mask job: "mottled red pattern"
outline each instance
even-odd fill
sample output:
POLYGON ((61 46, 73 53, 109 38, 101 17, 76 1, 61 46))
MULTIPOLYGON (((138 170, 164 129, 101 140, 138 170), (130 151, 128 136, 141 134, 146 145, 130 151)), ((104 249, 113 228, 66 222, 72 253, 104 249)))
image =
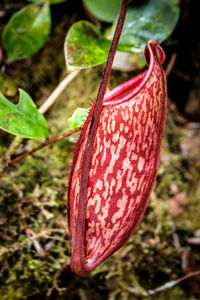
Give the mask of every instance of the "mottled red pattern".
POLYGON ((76 241, 81 233, 77 231, 77 226, 81 212, 79 208, 80 180, 83 154, 93 109, 93 106, 91 110, 76 147, 69 181, 68 204, 69 227, 72 241, 72 253, 71 266, 74 272, 81 274, 89 272, 125 243, 134 232, 144 214, 156 177, 160 159, 160 154, 166 117, 166 102, 167 96, 165 75, 161 65, 165 57, 163 50, 156 42, 151 40, 146 46, 145 55, 149 67, 147 71, 117 87, 107 94, 104 99, 104 105, 102 110, 93 148, 89 177, 86 212, 84 227, 84 236, 82 245, 76 241))

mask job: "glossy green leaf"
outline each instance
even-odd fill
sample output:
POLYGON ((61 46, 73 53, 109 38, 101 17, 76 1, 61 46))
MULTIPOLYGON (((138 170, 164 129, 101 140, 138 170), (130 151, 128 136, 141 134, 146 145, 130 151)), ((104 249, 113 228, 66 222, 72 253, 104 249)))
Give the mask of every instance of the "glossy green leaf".
POLYGON ((14 60, 25 58, 32 55, 38 51, 44 44, 49 34, 51 25, 51 17, 48 3, 42 6, 38 4, 30 4, 19 11, 12 16, 5 28, 3 34, 3 46, 5 47, 9 60, 13 61, 14 60))
POLYGON ((6 99, 0 91, 0 128, 12 134, 23 137, 28 138, 34 138, 38 139, 48 137, 48 130, 46 121, 44 117, 38 110, 34 103, 28 94, 24 91, 20 89, 20 99, 19 104, 15 105, 6 99))
POLYGON ((84 124, 85 121, 88 115, 88 109, 81 108, 77 108, 74 112, 71 118, 68 119, 68 122, 71 129, 74 129, 84 124))
POLYGON ((121 0, 109 0, 111 1, 105 0, 83 0, 83 3, 90 13, 98 19, 105 22, 113 22, 117 17, 118 16, 121 4, 121 0))
MULTIPOLYGON (((179 6, 177 0, 145 0, 140 2, 136 5, 134 1, 132 5, 129 6, 127 13, 125 22, 119 44, 118 49, 122 51, 133 52, 139 52, 143 51, 148 40, 153 39, 162 42, 171 34, 175 27, 178 20, 179 14, 179 6)), ((116 26, 116 22, 112 28, 110 34, 112 37, 116 26)))
POLYGON ((79 21, 71 26, 67 34, 64 47, 65 47, 65 56, 68 69, 70 70, 87 68, 93 66, 104 63, 106 61, 110 45, 110 41, 106 40, 102 35, 98 27, 87 21, 79 21))

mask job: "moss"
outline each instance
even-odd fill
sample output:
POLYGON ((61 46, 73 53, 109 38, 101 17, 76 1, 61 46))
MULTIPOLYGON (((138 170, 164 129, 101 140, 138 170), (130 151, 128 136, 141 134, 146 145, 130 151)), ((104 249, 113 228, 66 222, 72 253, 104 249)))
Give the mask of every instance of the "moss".
MULTIPOLYGON (((137 231, 127 244, 110 257, 87 278, 77 276, 70 271, 69 263, 71 251, 66 218, 66 200, 67 178, 69 173, 74 147, 78 134, 54 144, 36 153, 13 166, 9 167, 0 180, 0 299, 5 300, 27 299, 32 300, 56 299, 60 300, 67 299, 107 299, 111 300, 126 299, 131 300, 144 298, 161 300, 168 299, 178 300, 183 299, 196 299, 184 283, 175 287, 152 296, 146 296, 149 290, 182 276, 181 261, 181 252, 183 247, 187 245, 187 239, 199 226, 200 204, 199 200, 200 188, 200 165, 198 147, 198 134, 189 134, 190 130, 177 127, 174 121, 174 114, 169 112, 167 122, 161 162, 155 189, 143 220, 137 231), (183 192, 186 194, 185 202, 181 204, 181 211, 177 217, 172 217, 170 213, 170 199, 183 192), (172 221, 180 240, 181 249, 176 248, 172 226, 172 221)), ((7 67, 8 74, 16 76, 16 83, 30 92, 39 105, 42 101, 56 86, 59 80, 65 76, 63 49, 61 45, 70 22, 74 22, 77 13, 75 10, 73 17, 69 22, 63 14, 53 27, 52 35, 45 48, 41 50, 39 54, 33 57, 33 64, 29 68, 30 60, 26 61, 28 65, 17 62, 7 67)), ((97 92, 103 68, 103 66, 82 71, 59 98, 47 114, 47 118, 51 136, 58 135, 68 130, 68 124, 67 120, 76 107, 89 107, 97 92)), ((113 71, 110 81, 111 88, 128 79, 132 75, 113 71)), ((1 133, 0 140, 0 153, 3 157, 12 137, 5 133, 1 133)), ((38 141, 24 140, 21 146, 25 149, 30 149, 38 145, 38 141)), ((197 262, 200 262, 197 246, 193 251, 197 262)))
MULTIPOLYGON (((182 152, 182 145, 186 136, 184 130, 178 129, 173 120, 173 116, 169 112, 167 124, 161 163, 155 189, 152 195, 150 204, 140 227, 128 243, 114 254, 91 274, 90 278, 83 278, 71 273, 69 266, 70 248, 66 217, 66 186, 75 142, 78 134, 65 140, 60 141, 38 152, 12 167, 6 172, 1 180, 0 205, 0 219, 1 223, 0 232, 1 245, 0 249, 1 273, 0 299, 19 299, 73 299, 77 298, 96 299, 138 299, 138 294, 148 299, 194 299, 183 285, 174 288, 151 297, 147 296, 147 291, 181 276, 181 256, 174 243, 172 229, 170 225, 172 219, 169 208, 169 199, 179 192, 186 192, 187 200, 183 205, 182 213, 173 220, 182 245, 186 244, 187 237, 191 235, 198 226, 200 206, 198 198, 199 191, 198 158, 190 154, 190 158, 187 163, 192 163, 191 169, 187 170, 186 157, 182 152)), ((49 112, 47 117, 51 136, 64 132, 68 129, 67 119, 77 106, 89 107, 88 98, 95 98, 100 79, 102 67, 82 72, 73 82, 62 96, 58 99, 53 108, 49 112)), ((119 73, 113 72, 111 83, 114 87, 119 80, 119 73)), ((33 141, 25 141, 26 148, 33 148, 39 142, 33 141)), ((126 80, 122 74, 121 81, 126 80)), ((1 152, 5 151, 3 146, 1 152)))

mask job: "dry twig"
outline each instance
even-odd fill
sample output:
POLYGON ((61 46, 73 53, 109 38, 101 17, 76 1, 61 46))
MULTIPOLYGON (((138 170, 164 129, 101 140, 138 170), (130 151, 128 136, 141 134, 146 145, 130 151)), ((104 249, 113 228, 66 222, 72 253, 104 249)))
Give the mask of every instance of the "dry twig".
POLYGON ((45 147, 55 142, 67 137, 72 134, 80 130, 81 130, 82 126, 80 126, 63 134, 59 136, 53 137, 55 138, 50 139, 46 142, 35 148, 20 155, 16 157, 15 158, 8 161, 8 165, 12 164, 25 158, 26 157, 31 155, 37 151, 44 148, 45 147))
POLYGON ((177 58, 177 53, 173 53, 167 66, 165 71, 166 75, 166 77, 168 77, 172 70, 174 66, 175 62, 177 58))
POLYGON ((185 280, 195 276, 199 276, 200 274, 200 270, 197 271, 189 273, 186 275, 176 280, 168 282, 163 285, 152 290, 148 290, 148 294, 151 295, 153 295, 157 293, 173 287, 178 284, 185 280))
POLYGON ((64 90, 78 74, 79 74, 80 70, 75 70, 77 71, 74 71, 65 77, 59 84, 56 88, 50 95, 42 105, 39 109, 39 110, 42 114, 46 113, 46 112, 55 102, 59 96, 64 90))

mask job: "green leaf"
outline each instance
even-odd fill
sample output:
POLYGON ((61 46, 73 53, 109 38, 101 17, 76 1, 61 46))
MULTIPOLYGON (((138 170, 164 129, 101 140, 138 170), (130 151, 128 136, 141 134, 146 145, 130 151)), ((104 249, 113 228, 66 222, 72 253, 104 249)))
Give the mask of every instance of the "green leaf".
POLYGON ((98 27, 87 21, 79 21, 71 26, 67 34, 64 47, 65 47, 65 56, 68 69, 70 70, 87 68, 93 66, 104 63, 106 61, 110 45, 110 41, 106 40, 102 35, 98 27))
MULTIPOLYGON (((148 40, 153 39, 162 42, 171 34, 175 27, 178 20, 179 14, 179 8, 177 0, 144 0, 141 4, 135 5, 133 0, 133 6, 129 6, 127 13, 125 22, 119 44, 118 49, 122 51, 133 52, 139 52, 143 51, 148 40)), ((113 36, 116 25, 116 21, 112 27, 110 34, 113 36)))
POLYGON ((111 1, 105 0, 83 0, 83 2, 86 7, 90 13, 98 19, 105 22, 113 22, 117 17, 118 16, 121 4, 121 0, 109 0, 111 1))
MULTIPOLYGON (((164 40, 170 35, 177 23, 179 15, 179 7, 176 0, 145 0, 136 5, 133 0, 133 6, 130 5, 127 14, 124 26, 118 47, 118 50, 129 52, 143 52, 147 42, 151 39, 162 42, 164 40)), ((99 29, 91 23, 86 21, 79 21, 73 25, 68 32, 65 42, 65 55, 67 66, 69 70, 88 68, 106 62, 107 57, 111 42, 104 38, 99 29)), ((116 26, 116 21, 111 28, 111 30, 106 31, 106 37, 110 39, 114 35, 114 31, 116 26)), ((111 4, 115 0, 111 0, 109 3, 105 1, 104 11, 107 12, 111 4)), ((92 1, 84 0, 84 3, 89 3, 92 5, 99 5, 100 1, 92 1)))
POLYGON ((71 129, 74 129, 84 124, 85 121, 88 115, 88 109, 81 108, 77 108, 74 112, 71 118, 68 119, 68 122, 71 129))
POLYGON ((6 50, 8 57, 9 61, 25 58, 32 55, 38 51, 44 44, 49 34, 51 25, 51 17, 48 3, 42 6, 38 4, 30 4, 19 11, 12 16, 5 28, 3 34, 3 44, 6 50))
POLYGON ((48 137, 48 130, 46 121, 43 115, 39 112, 31 98, 24 90, 20 90, 20 99, 19 104, 15 105, 6 99, 0 91, 0 128, 12 134, 23 137, 28 138, 34 138, 38 139, 48 137))

